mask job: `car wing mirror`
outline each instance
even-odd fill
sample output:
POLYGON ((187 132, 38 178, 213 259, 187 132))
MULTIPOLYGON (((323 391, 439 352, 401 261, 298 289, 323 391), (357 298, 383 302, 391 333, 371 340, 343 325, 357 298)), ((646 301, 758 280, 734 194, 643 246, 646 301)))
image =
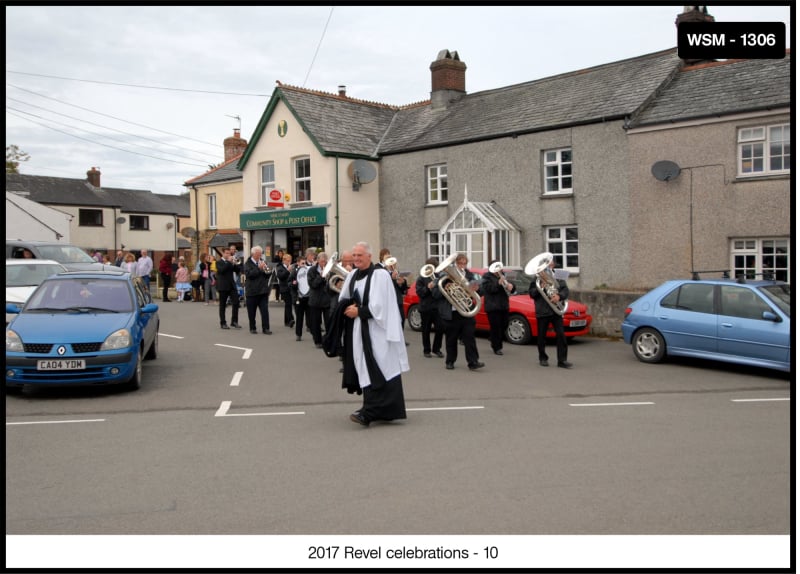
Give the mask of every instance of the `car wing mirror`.
POLYGON ((7 303, 6 306, 6 313, 13 314, 19 314, 21 311, 21 307, 15 304, 11 303, 7 303))
POLYGON ((762 314, 762 319, 778 323, 782 321, 781 317, 772 312, 768 311, 764 311, 762 314))

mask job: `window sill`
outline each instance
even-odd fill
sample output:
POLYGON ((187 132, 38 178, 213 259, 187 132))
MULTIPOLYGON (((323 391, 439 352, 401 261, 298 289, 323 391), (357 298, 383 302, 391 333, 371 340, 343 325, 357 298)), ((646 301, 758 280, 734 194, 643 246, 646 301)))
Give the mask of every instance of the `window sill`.
POLYGON ((574 195, 573 191, 565 191, 563 192, 553 192, 545 193, 540 196, 543 198, 561 198, 568 197, 574 195))
POLYGON ((449 202, 445 201, 441 201, 437 202, 430 202, 426 203, 424 207, 436 207, 447 206, 449 202))
POLYGON ((739 183, 770 180, 787 180, 791 178, 791 172, 786 173, 766 174, 748 174, 744 175, 740 174, 735 177, 732 183, 739 183))

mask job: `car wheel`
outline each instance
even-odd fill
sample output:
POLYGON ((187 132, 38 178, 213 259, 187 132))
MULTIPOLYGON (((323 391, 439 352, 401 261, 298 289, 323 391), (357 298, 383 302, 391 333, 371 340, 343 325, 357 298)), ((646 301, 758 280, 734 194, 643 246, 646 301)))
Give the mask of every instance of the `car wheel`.
POLYGON ((422 320, 420 310, 418 304, 413 304, 409 309, 407 315, 407 321, 411 329, 418 332, 422 330, 422 320))
POLYGON ((158 354, 158 340, 159 338, 157 330, 153 341, 145 356, 145 360, 153 360, 157 358, 158 354))
POLYGON ((650 328, 643 328, 635 333, 632 342, 632 349, 635 355, 640 361, 648 363, 658 363, 664 358, 666 351, 666 344, 664 338, 657 330, 650 328))
POLYGON ((137 354, 137 360, 133 375, 132 375, 127 384, 130 390, 139 390, 141 383, 143 355, 140 347, 137 354))
POLYGON ((519 345, 527 344, 532 338, 530 325, 525 317, 519 314, 514 314, 509 317, 509 321, 506 330, 506 338, 509 343, 519 345))

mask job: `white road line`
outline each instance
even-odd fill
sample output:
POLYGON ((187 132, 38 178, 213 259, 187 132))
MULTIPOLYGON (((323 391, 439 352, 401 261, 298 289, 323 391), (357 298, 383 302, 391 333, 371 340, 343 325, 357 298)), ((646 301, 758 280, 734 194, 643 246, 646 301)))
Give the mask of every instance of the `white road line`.
POLYGON ((588 406, 626 406, 647 405, 651 405, 656 404, 653 402, 622 402, 618 403, 570 403, 569 406, 581 407, 588 406))
POLYGON ((443 407, 421 408, 407 408, 406 411, 429 411, 452 410, 460 410, 483 409, 485 406, 467 406, 465 407, 443 407))
POLYGON ((263 416, 286 415, 305 415, 305 412, 287 412, 265 413, 242 413, 228 414, 232 401, 223 401, 215 414, 215 417, 236 416, 263 416))
POLYGON ((218 346, 228 348, 237 349, 245 351, 242 357, 244 359, 249 359, 252 352, 252 348, 244 348, 240 347, 221 344, 215 344, 215 346, 218 346))
POLYGON ((171 338, 180 339, 184 339, 184 337, 182 336, 171 335, 163 333, 158 333, 159 336, 167 337, 171 338))
POLYGON ((238 371, 240 372, 235 372, 232 380, 230 384, 230 386, 239 386, 240 381, 243 375, 243 371, 238 371))
POLYGON ((790 398, 755 398, 753 399, 731 399, 732 402, 759 402, 780 401, 790 401, 790 398))
POLYGON ((18 422, 6 422, 6 426, 17 425, 49 424, 75 423, 94 422, 105 422, 106 419, 86 419, 82 420, 74 420, 52 421, 40 421, 18 422))

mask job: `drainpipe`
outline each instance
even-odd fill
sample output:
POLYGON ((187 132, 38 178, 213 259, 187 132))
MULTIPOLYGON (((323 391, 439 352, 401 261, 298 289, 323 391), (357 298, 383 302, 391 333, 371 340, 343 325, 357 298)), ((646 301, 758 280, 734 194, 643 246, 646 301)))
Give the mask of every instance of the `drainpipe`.
POLYGON ((335 252, 339 253, 339 231, 340 227, 339 216, 339 180, 338 182, 339 174, 339 157, 337 154, 336 158, 335 181, 335 186, 336 208, 335 212, 336 230, 336 247, 335 252))

